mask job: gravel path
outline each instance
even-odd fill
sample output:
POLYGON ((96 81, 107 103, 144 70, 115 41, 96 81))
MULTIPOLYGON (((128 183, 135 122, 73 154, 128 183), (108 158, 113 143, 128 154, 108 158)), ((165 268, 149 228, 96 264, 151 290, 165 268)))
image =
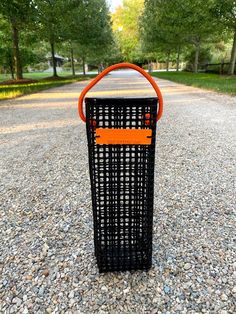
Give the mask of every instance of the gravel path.
MULTIPOLYGON (((236 98, 160 80, 159 84, 163 92, 165 101, 165 113, 158 126, 157 139, 153 256, 153 268, 148 272, 120 273, 99 275, 93 253, 93 232, 85 127, 77 117, 76 102, 79 92, 86 83, 81 82, 0 103, 0 127, 1 131, 0 170, 0 313, 193 313, 227 314, 236 312, 236 247, 235 220, 236 198, 235 194, 236 160, 236 98)), ((109 89, 111 95, 153 95, 149 87, 137 73, 119 72, 111 75, 102 82, 93 94, 107 97, 109 89)))

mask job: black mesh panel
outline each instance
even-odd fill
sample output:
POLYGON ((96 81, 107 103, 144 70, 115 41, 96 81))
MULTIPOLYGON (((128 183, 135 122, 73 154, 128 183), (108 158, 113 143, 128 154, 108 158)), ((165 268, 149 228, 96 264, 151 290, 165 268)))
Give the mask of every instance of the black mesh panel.
POLYGON ((155 137, 156 131, 157 98, 86 98, 85 102, 86 106, 87 130, 92 197, 94 224, 94 233, 95 253, 100 272, 143 269, 151 268, 152 249, 153 192, 154 178, 155 137), (152 129, 152 145, 96 145, 96 128, 147 129, 152 129))

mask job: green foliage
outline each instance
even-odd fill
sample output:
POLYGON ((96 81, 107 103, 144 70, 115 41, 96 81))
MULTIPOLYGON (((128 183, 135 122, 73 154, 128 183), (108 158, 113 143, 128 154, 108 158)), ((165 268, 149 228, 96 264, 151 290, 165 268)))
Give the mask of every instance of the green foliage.
MULTIPOLYGON (((236 0, 124 0, 122 5, 112 15, 114 38, 111 27, 111 19, 105 0, 14 0, 14 1, 0 1, 0 70, 18 74, 17 78, 21 77, 22 67, 28 67, 40 69, 45 69, 45 58, 50 48, 54 62, 54 69, 56 74, 55 60, 54 56, 56 51, 69 58, 78 60, 82 65, 86 62, 95 67, 101 64, 107 65, 125 60, 139 64, 145 63, 149 60, 172 61, 186 58, 189 68, 197 70, 198 62, 203 63, 210 60, 206 56, 206 49, 210 48, 211 52, 218 49, 218 58, 224 59, 229 57, 223 47, 221 52, 217 47, 218 43, 225 42, 234 34, 234 42, 231 55, 231 73, 236 59, 236 0)), ((71 62, 63 66, 68 70, 71 66, 71 62)), ((81 70, 80 65, 75 63, 76 70, 81 70)))
POLYGON ((175 52, 186 47, 193 46, 195 50, 195 70, 197 66, 199 49, 202 45, 209 42, 217 42, 222 34, 222 28, 218 25, 217 20, 212 13, 212 11, 214 0, 146 0, 145 5, 145 9, 141 21, 141 25, 142 37, 144 49, 155 52, 164 52, 168 53, 175 52))
POLYGON ((38 35, 41 40, 49 41, 47 42, 51 43, 55 43, 61 40, 63 34, 64 24, 63 16, 67 10, 67 1, 59 0, 35 0, 35 4, 37 8, 36 22, 35 27, 36 25, 38 35))
POLYGON ((13 58, 12 49, 9 47, 3 47, 5 48, 0 48, 0 67, 1 67, 3 72, 4 72, 12 73, 14 76, 14 72, 13 68, 14 66, 13 62, 13 58))
MULTIPOLYGON (((29 25, 32 21, 34 17, 35 9, 34 2, 31 0, 16 0, 12 1, 0 1, 0 14, 8 23, 9 28, 11 29, 12 37, 13 57, 14 61, 14 65, 17 79, 22 79, 22 66, 21 53, 19 47, 19 34, 22 29, 26 30, 29 25)), ((11 70, 13 76, 13 71, 11 68, 11 70)))
POLYGON ((177 46, 182 44, 184 40, 184 36, 183 35, 184 29, 182 21, 178 18, 177 13, 179 10, 177 1, 161 0, 155 1, 151 0, 145 1, 145 8, 142 16, 140 24, 143 44, 143 49, 149 51, 156 52, 171 51, 176 50, 177 46))
POLYGON ((222 76, 215 74, 198 73, 182 72, 176 73, 178 72, 155 72, 157 73, 152 73, 153 76, 158 77, 163 79, 167 79, 178 83, 182 83, 186 85, 198 87, 216 91, 218 92, 225 93, 233 95, 236 95, 236 77, 230 77, 222 76))
POLYGON ((95 56, 97 55, 93 53, 92 56, 87 58, 87 62, 91 65, 98 67, 101 65, 102 62, 103 66, 122 62, 123 60, 123 56, 120 51, 117 45, 115 44, 111 46, 109 50, 102 55, 95 56))
POLYGON ((31 70, 36 71, 44 71, 48 69, 48 63, 46 62, 39 62, 41 63, 37 63, 33 65, 30 65, 31 70))
POLYGON ((236 1, 234 0, 215 0, 214 2, 213 11, 214 13, 217 17, 219 21, 231 31, 236 29, 236 1))
MULTIPOLYGON (((0 55, 1 59, 0 64, 9 71, 14 72, 12 68, 13 60, 15 66, 18 78, 22 77, 22 66, 32 65, 44 62, 43 57, 48 53, 41 50, 41 45, 45 42, 49 43, 53 61, 54 75, 56 76, 55 52, 63 43, 67 43, 71 51, 74 50, 76 57, 84 60, 87 58, 94 59, 95 64, 108 59, 109 51, 112 51, 112 59, 116 58, 118 55, 111 45, 114 45, 110 18, 106 2, 105 0, 70 0, 66 1, 62 0, 15 0, 10 2, 5 1, 0 3, 0 13, 4 18, 0 20, 0 55), (14 33, 14 41, 12 38, 12 33, 14 33)), ((67 47, 67 54, 69 50, 67 47)))
POLYGON ((141 50, 140 38, 139 27, 139 18, 142 13, 144 6, 144 0, 124 0, 123 7, 118 7, 116 11, 112 14, 113 26, 113 30, 118 43, 118 45, 125 60, 131 62, 140 62, 143 58, 143 54, 141 50))
MULTIPOLYGON (((75 71, 81 72, 82 70, 82 64, 79 62, 74 62, 75 71)), ((63 65, 63 70, 67 71, 71 70, 71 62, 65 62, 63 65)))
MULTIPOLYGON (((228 73, 230 68, 230 64, 223 64, 223 66, 220 64, 212 64, 207 67, 207 71, 206 71, 207 73, 222 74, 226 74, 228 73)), ((236 68, 234 71, 234 74, 236 74, 236 68)))
POLYGON ((105 0, 82 0, 80 1, 75 1, 73 10, 69 12, 69 16, 65 16, 67 23, 66 33, 65 35, 69 41, 73 42, 73 48, 75 46, 76 54, 84 58, 93 57, 100 58, 102 59, 113 42, 110 17, 108 13, 107 5, 105 0))
MULTIPOLYGON (((208 46, 207 48, 201 48, 199 54, 199 60, 198 58, 199 66, 200 66, 210 62, 212 58, 211 50, 208 46)), ((190 71, 192 71, 194 70, 195 54, 195 50, 193 49, 191 50, 190 50, 188 54, 185 56, 185 60, 187 61, 186 65, 186 69, 190 71)))
MULTIPOLYGON (((42 43, 36 45, 34 41, 36 37, 28 35, 32 33, 27 30, 22 30, 20 37, 21 48, 20 52, 21 60, 21 66, 23 67, 32 66, 37 63, 44 61, 46 52, 45 50, 42 50, 42 43)), ((0 19, 0 40, 1 44, 0 49, 0 66, 9 73, 10 72, 15 73, 14 64, 14 55, 12 45, 12 36, 10 26, 6 19, 0 19)))
POLYGON ((213 10, 214 14, 216 15, 218 19, 225 29, 226 30, 232 34, 233 39, 233 43, 231 53, 230 65, 229 70, 229 74, 232 75, 234 74, 236 58, 236 1, 234 0, 215 0, 215 4, 213 10))
POLYGON ((26 25, 31 21, 33 16, 34 16, 35 11, 34 2, 31 0, 16 0, 12 1, 1 1, 0 4, 0 14, 5 18, 12 24, 19 28, 26 25))

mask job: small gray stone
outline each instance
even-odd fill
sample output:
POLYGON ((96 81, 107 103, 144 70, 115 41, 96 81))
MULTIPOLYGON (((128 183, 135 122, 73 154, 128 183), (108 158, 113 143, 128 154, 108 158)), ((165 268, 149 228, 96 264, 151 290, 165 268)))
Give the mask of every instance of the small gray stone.
POLYGON ((130 290, 130 288, 128 287, 122 291, 125 293, 123 294, 127 294, 130 290))
POLYGON ((102 292, 108 292, 108 288, 106 286, 102 286, 101 289, 102 292))
POLYGON ((227 295, 223 293, 221 296, 221 300, 223 301, 227 301, 228 299, 227 295))
POLYGON ((219 311, 219 314, 228 314, 230 313, 226 310, 223 309, 219 311))
POLYGON ((38 291, 38 294, 41 298, 44 294, 44 287, 40 287, 38 291))
POLYGON ((10 309, 10 314, 17 313, 17 305, 13 305, 10 309))
POLYGON ((236 295, 236 286, 234 286, 232 290, 232 293, 235 297, 236 295))
POLYGON ((23 295, 23 299, 24 303, 28 298, 27 295, 23 295))
POLYGON ((14 299, 13 297, 12 303, 17 304, 15 305, 20 306, 22 302, 22 300, 20 298, 16 297, 14 299))
POLYGON ((188 270, 192 267, 190 263, 186 263, 184 266, 184 269, 187 270, 188 270))
POLYGON ((171 293, 171 288, 169 286, 165 285, 164 286, 164 292, 167 294, 171 293))
POLYGON ((7 280, 3 280, 3 286, 5 286, 9 283, 8 282, 7 280))
POLYGON ((25 307, 22 313, 24 314, 28 314, 29 312, 27 308, 28 307, 25 307))
POLYGON ((73 290, 69 293, 69 298, 72 299, 73 299, 75 294, 73 290))

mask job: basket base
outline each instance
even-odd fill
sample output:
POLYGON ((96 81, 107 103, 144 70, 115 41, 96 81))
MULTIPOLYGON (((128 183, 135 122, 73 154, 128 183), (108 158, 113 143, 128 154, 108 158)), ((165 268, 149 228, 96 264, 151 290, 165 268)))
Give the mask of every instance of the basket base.
POLYGON ((151 268, 152 264, 151 257, 151 253, 144 250, 131 249, 123 248, 113 248, 103 248, 99 253, 97 257, 97 262, 100 273, 107 272, 121 271, 142 270, 147 270, 151 268))

